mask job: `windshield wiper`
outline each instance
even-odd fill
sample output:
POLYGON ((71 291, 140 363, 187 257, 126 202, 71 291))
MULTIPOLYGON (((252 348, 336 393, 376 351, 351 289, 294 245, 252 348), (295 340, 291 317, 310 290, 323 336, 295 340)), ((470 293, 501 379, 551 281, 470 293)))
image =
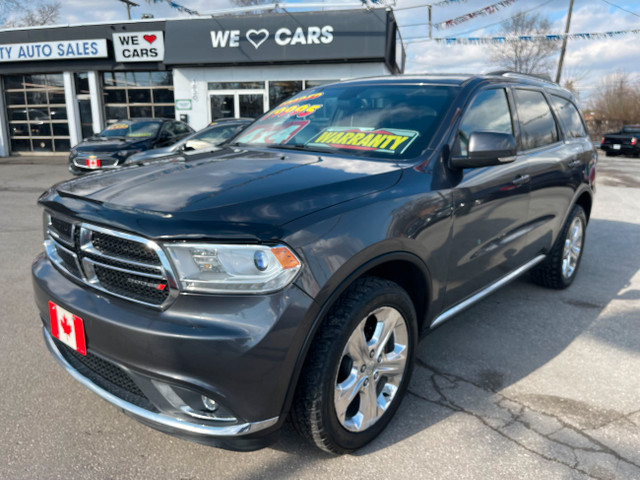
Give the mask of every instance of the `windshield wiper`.
POLYGON ((261 146, 268 148, 277 149, 284 149, 304 151, 319 152, 326 152, 330 150, 335 150, 336 147, 326 146, 330 148, 316 147, 316 148, 303 144, 266 144, 261 146))

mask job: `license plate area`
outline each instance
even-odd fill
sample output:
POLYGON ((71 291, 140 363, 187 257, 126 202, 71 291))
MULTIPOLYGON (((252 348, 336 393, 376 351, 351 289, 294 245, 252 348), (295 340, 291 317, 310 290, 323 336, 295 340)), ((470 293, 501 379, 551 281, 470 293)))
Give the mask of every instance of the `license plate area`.
POLYGON ((49 307, 51 331, 52 336, 82 355, 86 355, 86 345, 84 327, 84 323, 82 319, 76 315, 59 306, 53 302, 49 301, 49 307))
POLYGON ((619 144, 614 144, 613 147, 614 150, 619 150, 621 149, 621 145, 619 144))
POLYGON ((101 161, 100 159, 95 157, 96 156, 90 156, 90 157, 86 159, 85 163, 86 167, 93 169, 97 169, 101 168, 101 161))

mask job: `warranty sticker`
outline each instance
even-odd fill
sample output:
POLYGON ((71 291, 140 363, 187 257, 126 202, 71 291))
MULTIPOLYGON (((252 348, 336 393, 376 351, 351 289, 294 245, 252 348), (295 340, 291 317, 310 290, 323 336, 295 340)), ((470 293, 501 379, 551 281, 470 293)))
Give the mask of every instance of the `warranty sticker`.
POLYGON ((305 144, 307 145, 318 146, 325 145, 340 148, 346 148, 367 151, 372 151, 399 154, 403 153, 409 146, 420 134, 416 131, 399 129, 346 127, 331 127, 324 130, 305 144))
POLYGON ((107 127, 107 130, 114 130, 125 129, 129 128, 129 125, 128 124, 120 123, 116 123, 107 127))

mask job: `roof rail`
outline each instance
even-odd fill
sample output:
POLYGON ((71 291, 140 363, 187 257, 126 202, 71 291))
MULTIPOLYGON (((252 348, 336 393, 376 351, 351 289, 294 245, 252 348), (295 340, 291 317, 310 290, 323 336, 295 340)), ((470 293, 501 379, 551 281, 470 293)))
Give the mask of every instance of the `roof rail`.
POLYGON ((548 83, 553 85, 557 85, 548 75, 538 74, 525 73, 507 70, 501 70, 489 72, 485 75, 501 76, 512 77, 518 77, 531 78, 548 83))

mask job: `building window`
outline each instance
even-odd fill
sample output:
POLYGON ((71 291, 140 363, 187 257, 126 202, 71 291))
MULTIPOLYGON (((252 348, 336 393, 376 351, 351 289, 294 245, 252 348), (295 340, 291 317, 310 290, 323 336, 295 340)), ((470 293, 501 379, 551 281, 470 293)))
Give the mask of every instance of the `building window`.
POLYGON ((69 132, 63 80, 63 74, 34 74, 32 75, 12 75, 4 77, 5 93, 11 143, 11 151, 16 152, 46 152, 69 151, 70 147, 69 132))
POLYGON ((145 117, 158 117, 175 118, 172 71, 162 71, 160 72, 103 72, 104 100, 107 123, 123 119, 145 117))
POLYGON ((303 81, 269 81, 269 106, 272 108, 278 105, 287 99, 303 90, 303 81))

